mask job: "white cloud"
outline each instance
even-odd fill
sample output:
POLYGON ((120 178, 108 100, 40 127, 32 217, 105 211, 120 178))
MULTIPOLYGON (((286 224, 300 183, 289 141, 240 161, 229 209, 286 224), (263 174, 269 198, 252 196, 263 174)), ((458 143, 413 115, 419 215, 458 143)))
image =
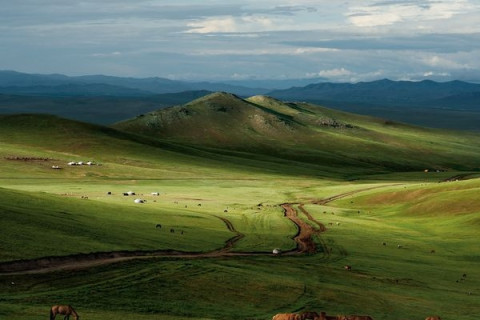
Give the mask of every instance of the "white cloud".
POLYGON ((192 22, 186 25, 191 28, 186 33, 224 33, 228 32, 229 33, 238 31, 238 24, 233 16, 228 17, 218 18, 212 18, 206 19, 202 21, 198 21, 192 22))
POLYGON ((118 51, 114 51, 116 52, 106 53, 96 53, 90 55, 93 57, 111 57, 120 56, 122 53, 118 51))
POLYGON ((307 78, 321 77, 328 78, 338 78, 342 77, 343 78, 348 76, 349 77, 353 75, 354 75, 354 73, 342 67, 343 68, 337 68, 326 70, 322 70, 316 73, 308 73, 306 74, 307 78))
POLYGON ((338 49, 332 48, 312 47, 302 47, 295 49, 294 53, 299 55, 308 54, 320 53, 331 52, 337 52, 340 50, 338 49))
POLYGON ((271 18, 264 16, 250 16, 240 17, 227 16, 223 17, 219 17, 207 18, 202 20, 198 20, 188 23, 187 25, 190 29, 185 32, 188 33, 198 33, 202 34, 215 33, 245 33, 260 32, 276 30, 280 28, 278 22, 271 18))
POLYGON ((420 29, 428 29, 429 27, 421 24, 423 23, 435 20, 444 20, 449 19, 456 15, 468 13, 479 8, 479 4, 474 4, 468 0, 425 0, 423 1, 395 1, 388 3, 352 6, 347 14, 348 19, 354 26, 361 27, 372 27, 385 26, 403 22, 408 23, 412 23, 420 29))
POLYGON ((223 55, 250 56, 273 55, 298 56, 320 53, 336 52, 340 50, 336 49, 326 48, 312 48, 308 47, 294 48, 279 46, 273 46, 271 45, 262 49, 260 45, 256 49, 242 48, 209 49, 211 48, 203 49, 198 49, 192 50, 188 53, 192 55, 210 56, 223 55))
POLYGON ((451 75, 450 73, 446 72, 441 72, 427 71, 429 72, 424 72, 423 75, 425 77, 450 77, 451 75))
POLYGON ((472 67, 468 65, 470 64, 464 63, 460 63, 454 60, 443 57, 437 55, 431 56, 430 56, 422 58, 422 62, 426 65, 433 67, 437 67, 444 69, 469 69, 472 67))

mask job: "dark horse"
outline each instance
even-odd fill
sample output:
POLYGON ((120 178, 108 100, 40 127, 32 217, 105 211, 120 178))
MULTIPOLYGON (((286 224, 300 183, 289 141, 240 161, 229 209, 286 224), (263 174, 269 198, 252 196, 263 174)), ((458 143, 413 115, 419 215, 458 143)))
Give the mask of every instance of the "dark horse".
POLYGON ((50 314, 50 320, 54 320, 57 314, 65 315, 64 320, 69 320, 70 315, 73 315, 75 320, 76 320, 80 319, 76 311, 74 310, 72 306, 68 305, 55 305, 51 307, 50 314))

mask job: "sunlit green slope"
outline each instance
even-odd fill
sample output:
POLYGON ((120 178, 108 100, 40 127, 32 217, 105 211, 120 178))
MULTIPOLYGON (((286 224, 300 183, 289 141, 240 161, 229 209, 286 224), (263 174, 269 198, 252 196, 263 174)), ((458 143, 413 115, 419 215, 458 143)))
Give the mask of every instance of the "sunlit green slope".
POLYGON ((427 129, 332 110, 304 103, 286 103, 264 96, 256 96, 244 100, 230 94, 222 93, 214 93, 185 105, 164 109, 116 124, 115 128, 131 132, 212 149, 233 150, 294 160, 306 164, 312 164, 349 171, 353 168, 369 171, 416 171, 426 169, 454 169, 471 170, 479 168, 480 140, 475 134, 458 133, 427 129))

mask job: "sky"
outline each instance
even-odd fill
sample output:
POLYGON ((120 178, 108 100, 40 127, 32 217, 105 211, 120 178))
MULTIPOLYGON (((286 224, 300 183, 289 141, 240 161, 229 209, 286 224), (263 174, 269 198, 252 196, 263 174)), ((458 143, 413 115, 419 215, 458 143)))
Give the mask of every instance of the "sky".
POLYGON ((318 0, 171 0, 0 0, 0 69, 31 73, 59 73, 73 76, 77 75, 100 74, 141 78, 156 76, 178 80, 209 81, 268 79, 321 79, 334 82, 350 82, 369 81, 386 78, 394 80, 415 80, 430 79, 438 81, 461 80, 480 83, 480 0, 368 0, 346 1, 318 0))

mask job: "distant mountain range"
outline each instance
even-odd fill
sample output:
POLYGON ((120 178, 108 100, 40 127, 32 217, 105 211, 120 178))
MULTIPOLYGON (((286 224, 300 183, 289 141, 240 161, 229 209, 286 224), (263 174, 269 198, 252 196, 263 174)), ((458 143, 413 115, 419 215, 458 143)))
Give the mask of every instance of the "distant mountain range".
POLYGON ((371 82, 349 83, 322 83, 312 84, 302 87, 294 87, 284 90, 276 90, 268 93, 269 95, 280 99, 299 100, 303 100, 313 102, 344 102, 388 107, 389 106, 402 106, 443 107, 461 109, 467 108, 480 109, 480 85, 466 82, 458 81, 443 82, 443 83, 426 80, 418 82, 406 81, 393 81, 386 79, 371 82))
POLYGON ((21 73, 13 71, 0 71, 0 113, 15 113, 24 112, 49 113, 84 121, 107 124, 164 107, 184 103, 212 92, 228 92, 243 97, 258 95, 267 95, 278 99, 292 101, 304 101, 333 108, 356 113, 375 116, 418 125, 443 128, 480 131, 480 84, 455 81, 441 83, 427 80, 418 82, 382 80, 356 83, 331 83, 323 82, 306 84, 310 81, 317 82, 324 79, 262 80, 241 80, 225 83, 193 82, 179 81, 156 77, 148 78, 134 78, 93 75, 71 77, 59 74, 46 75, 21 73))
POLYGON ((9 94, 63 96, 144 96, 168 93, 177 93, 187 91, 207 90, 208 91, 225 91, 244 96, 249 96, 270 91, 272 89, 252 88, 230 84, 223 83, 195 82, 177 81, 158 77, 142 78, 119 77, 100 75, 93 75, 69 77, 64 75, 56 74, 45 75, 39 74, 28 74, 11 71, 0 71, 0 93, 9 94))

